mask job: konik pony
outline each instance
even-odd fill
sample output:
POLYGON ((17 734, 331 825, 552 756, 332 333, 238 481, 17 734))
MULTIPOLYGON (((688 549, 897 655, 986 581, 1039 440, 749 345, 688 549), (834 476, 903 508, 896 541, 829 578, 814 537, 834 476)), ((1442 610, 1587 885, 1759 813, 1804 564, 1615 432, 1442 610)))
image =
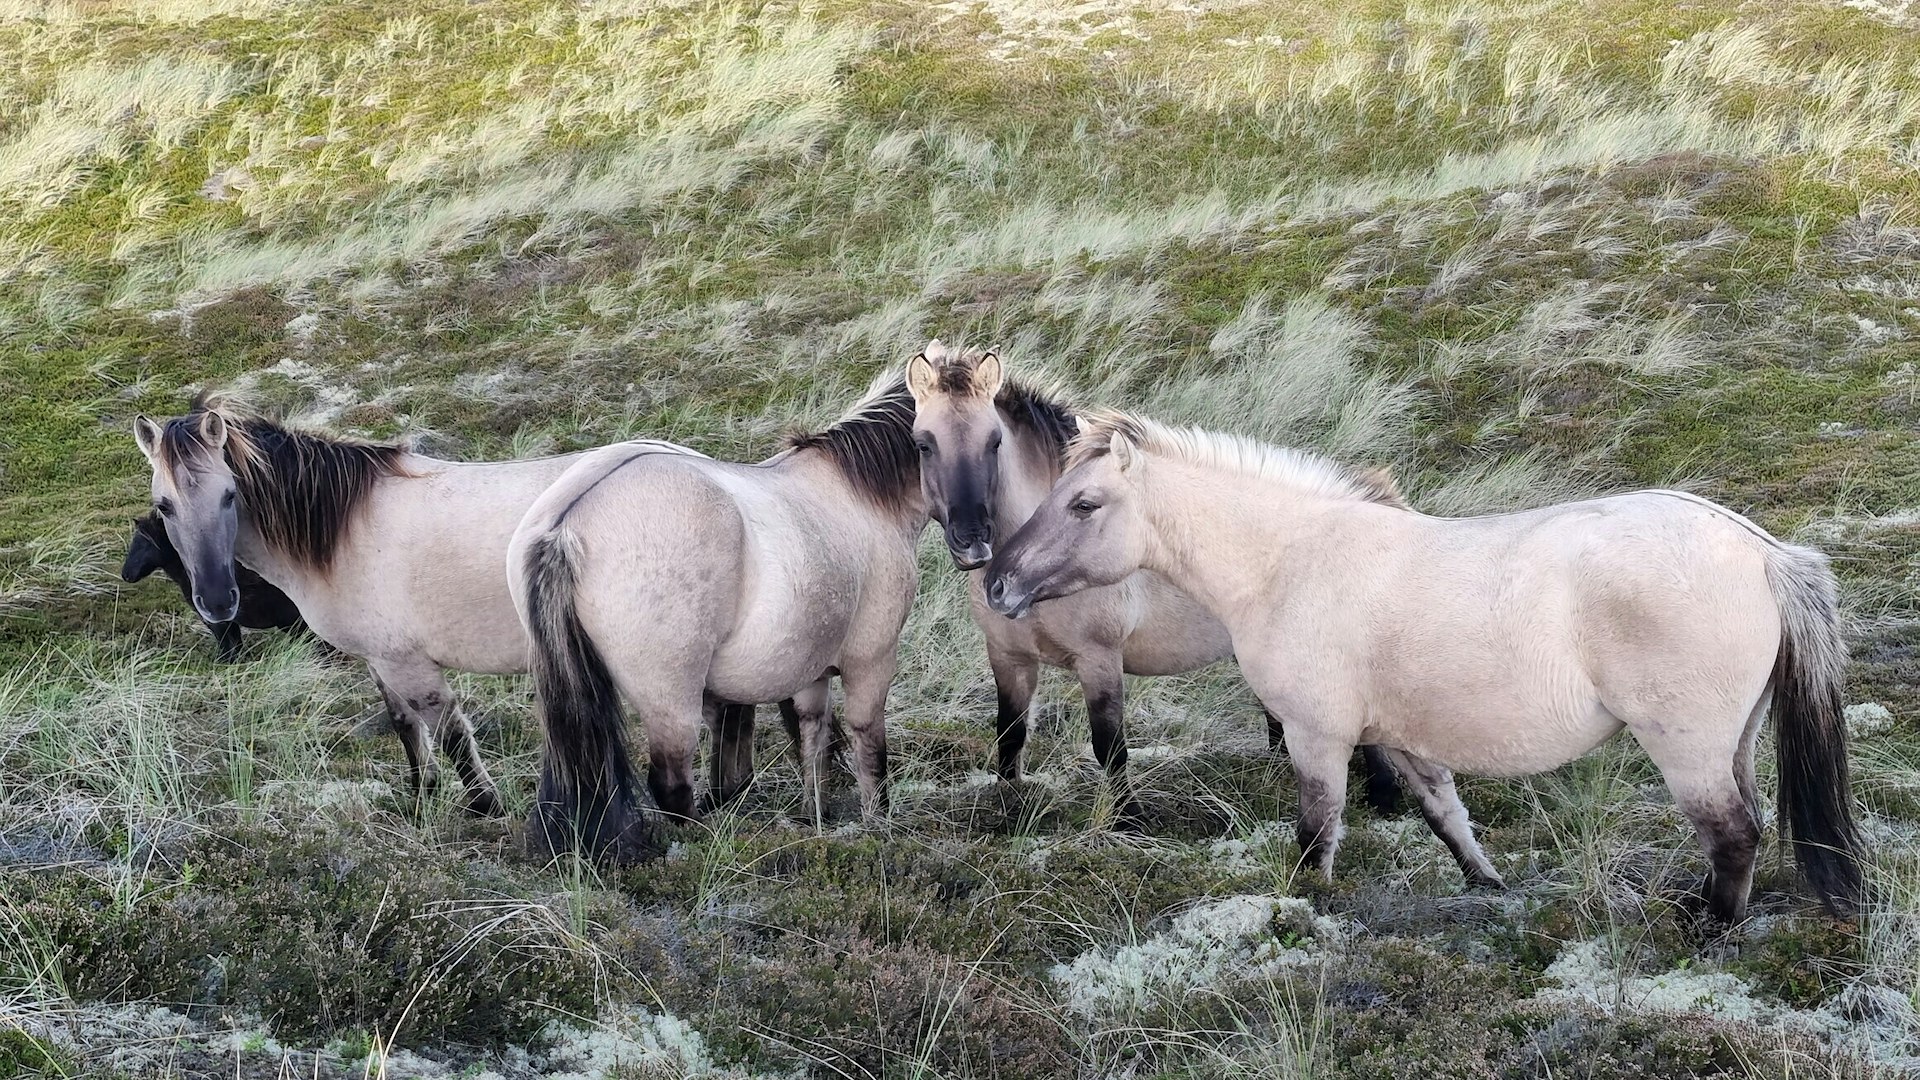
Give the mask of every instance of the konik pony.
POLYGON ((997 553, 987 572, 987 602, 996 612, 1018 618, 1039 602, 1122 580, 1144 568, 1163 574, 1225 623, 1247 682, 1282 723, 1300 789, 1299 837, 1304 860, 1329 874, 1340 833, 1346 758, 1359 742, 1382 744, 1471 881, 1497 886, 1501 880, 1475 839, 1449 769, 1514 777, 1553 768, 1583 755, 1625 727, 1655 762, 1709 855, 1703 898, 1710 916, 1731 924, 1744 916, 1761 829, 1753 750, 1770 704, 1777 718, 1781 821, 1811 888, 1837 914, 1857 909, 1863 890, 1840 691, 1846 649, 1839 631, 1835 582, 1823 554, 1778 541, 1735 512, 1679 491, 1646 491, 1495 516, 1443 520, 1377 501, 1352 473, 1316 455, 1111 412, 1083 420, 1064 474, 1029 521, 997 553))
MULTIPOLYGON (((305 627, 297 608, 288 596, 245 566, 236 566, 234 575, 239 594, 235 618, 217 623, 201 620, 215 640, 217 658, 222 662, 235 662, 240 656, 243 629, 284 629, 301 633, 305 627)), ((158 571, 172 582, 191 606, 193 585, 188 570, 167 535, 164 521, 156 510, 134 519, 134 531, 121 572, 122 581, 135 584, 158 571)))
POLYGON ((586 455, 535 500, 513 535, 508 554, 512 600, 533 641, 532 668, 545 742, 536 807, 528 827, 528 845, 536 852, 581 848, 622 862, 646 856, 653 848, 626 740, 625 709, 638 713, 648 742, 648 788, 658 809, 672 815, 693 815, 692 762, 703 722, 716 728, 712 798, 727 799, 751 772, 751 739, 727 722, 727 704, 792 698, 789 726, 799 728, 803 783, 817 821, 828 732, 828 678, 842 679, 845 718, 865 814, 880 815, 886 806, 885 700, 896 668, 897 641, 917 587, 916 542, 928 519, 913 438, 913 400, 898 376, 878 385, 840 421, 822 432, 794 437, 785 451, 759 464, 737 464, 643 448, 609 448, 586 455))
MULTIPOLYGON (((1123 675, 1168 675, 1190 672, 1231 657, 1234 648, 1226 627, 1197 601, 1156 572, 1141 569, 1119 581, 1035 605, 1029 618, 1014 622, 993 613, 986 604, 983 581, 996 538, 1010 537, 1043 502, 1061 473, 1067 446, 1077 428, 1073 412, 1052 396, 1006 375, 998 355, 978 350, 956 351, 936 340, 907 366, 907 383, 915 402, 914 434, 926 493, 956 567, 969 572, 973 615, 983 633, 999 702, 996 728, 999 776, 1010 781, 1019 779, 1031 703, 1042 664, 1072 671, 1082 687, 1095 757, 1113 782, 1124 822, 1133 817, 1127 786, 1123 675)), ((1397 804, 1398 786, 1381 750, 1367 745, 1368 798, 1376 808, 1390 810, 1397 804)), ((1389 477, 1368 474, 1376 498, 1398 499, 1389 477)), ((1268 713, 1269 741, 1279 743, 1279 723, 1268 713)))
MULTIPOLYGON (((423 796, 439 782, 434 742, 452 758, 465 786, 464 807, 474 814, 498 814, 502 809, 497 789, 479 753, 470 722, 455 701, 442 672, 518 673, 527 670, 528 644, 507 591, 506 551, 513 529, 535 498, 584 455, 489 463, 463 463, 434 459, 405 448, 295 430, 220 402, 202 400, 187 415, 157 423, 142 416, 135 421, 136 440, 152 467, 152 502, 185 568, 196 612, 209 623, 231 622, 242 607, 235 558, 289 596, 318 638, 345 652, 366 659, 407 751, 417 791, 423 796)), ((695 452, 664 443, 643 443, 654 451, 692 456, 695 452)))

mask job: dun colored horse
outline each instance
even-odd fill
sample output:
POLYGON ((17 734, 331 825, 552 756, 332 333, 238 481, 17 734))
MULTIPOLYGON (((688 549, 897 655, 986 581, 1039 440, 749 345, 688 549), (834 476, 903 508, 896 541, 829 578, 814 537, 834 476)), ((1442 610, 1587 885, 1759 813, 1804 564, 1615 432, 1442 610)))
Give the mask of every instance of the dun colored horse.
MULTIPOLYGON (((982 583, 996 537, 1010 537, 1040 505, 1059 476, 1076 421, 1068 407, 1033 386, 1005 377, 1000 357, 990 352, 952 350, 936 340, 907 366, 907 383, 915 401, 914 437, 921 462, 922 483, 956 566, 969 573, 973 615, 984 635, 998 699, 996 728, 999 776, 1009 781, 1019 780, 1030 706, 1042 664, 1072 671, 1082 688, 1095 756, 1115 787, 1123 822, 1134 818, 1127 786, 1123 675, 1178 675, 1230 658, 1234 649, 1226 627, 1161 574, 1142 569, 1117 582, 1037 604, 1027 619, 1012 622, 989 611, 982 583)), ((1369 801, 1382 811, 1396 808, 1399 788, 1381 750, 1365 745, 1369 801)), ((1269 743, 1280 743, 1280 723, 1268 712, 1269 743)), ((1373 476, 1383 492, 1392 492, 1390 478, 1373 476)))
MULTIPOLYGON (((288 596, 245 566, 236 566, 234 572, 240 600, 234 619, 217 622, 201 620, 215 639, 217 658, 228 664, 239 659, 243 629, 284 629, 300 633, 305 627, 297 608, 288 596)), ((163 519, 155 511, 135 519, 132 539, 120 574, 123 581, 134 584, 159 571, 170 580, 192 606, 192 587, 188 570, 167 535, 163 519)))
POLYGON ((533 641, 532 668, 546 745, 528 843, 536 852, 578 848, 628 861, 651 852, 647 818, 636 801, 635 776, 625 736, 625 708, 638 713, 647 738, 649 792, 662 812, 693 815, 692 761, 703 721, 716 729, 712 796, 727 799, 751 773, 751 739, 729 724, 728 704, 792 698, 806 789, 817 820, 821 774, 828 740, 827 678, 841 677, 846 720, 864 811, 873 816, 885 811, 886 743, 883 708, 896 665, 897 640, 917 587, 916 541, 928 518, 913 444, 913 400, 897 377, 876 387, 835 426, 793 439, 785 451, 760 464, 734 464, 646 447, 613 447, 585 455, 533 502, 514 534, 507 555, 513 602, 533 641))
POLYGON ((999 614, 1020 617, 1042 601, 1122 581, 1144 568, 1163 574, 1224 622, 1248 683, 1281 721, 1300 788, 1299 838, 1306 861, 1329 873, 1340 834, 1346 758, 1361 741, 1383 745, 1471 881, 1499 885, 1454 788, 1451 768, 1511 777, 1554 768, 1586 753, 1625 727, 1655 762, 1709 855, 1703 898, 1711 916, 1733 924, 1744 916, 1761 828, 1753 749, 1770 704, 1777 717, 1781 820, 1813 891, 1836 913, 1856 909, 1863 893, 1840 693, 1846 650, 1838 629, 1835 582, 1823 554, 1780 542, 1734 512, 1683 492, 1647 491, 1503 515, 1441 520, 1380 501, 1361 478, 1318 456, 1115 413, 1083 419, 1063 475, 1030 520, 998 551, 987 572, 987 602, 999 614))
MULTIPOLYGON (((222 403, 202 401, 187 415, 160 422, 138 417, 134 435, 153 469, 152 498, 166 534, 184 564, 192 606, 209 623, 232 622, 242 607, 236 559, 289 596, 314 633, 328 644, 367 661, 408 753, 417 791, 424 795, 439 782, 434 742, 451 757, 466 787, 465 808, 476 815, 501 812, 498 792, 442 672, 520 673, 527 669, 528 643, 507 592, 506 552, 514 527, 538 495, 586 454, 519 461, 463 463, 434 459, 405 448, 295 430, 222 403)), ((647 441, 621 446, 697 458, 693 450, 647 441)))

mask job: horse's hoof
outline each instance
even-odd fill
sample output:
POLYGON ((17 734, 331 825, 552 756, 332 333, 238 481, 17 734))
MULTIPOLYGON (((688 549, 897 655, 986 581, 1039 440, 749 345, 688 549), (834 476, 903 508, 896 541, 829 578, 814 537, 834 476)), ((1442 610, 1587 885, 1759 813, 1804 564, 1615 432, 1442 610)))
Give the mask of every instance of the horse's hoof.
POLYGON ((696 816, 701 817, 730 808, 741 802, 747 787, 743 785, 723 795, 717 795, 711 790, 701 794, 695 803, 694 812, 696 816))
POLYGON ((490 788, 473 788, 468 790, 462 800, 461 807, 464 813, 472 817, 495 818, 504 816, 505 808, 496 791, 490 788))
POLYGON ((1130 800, 1117 805, 1109 828, 1114 832, 1129 835, 1144 835, 1149 831, 1146 810, 1137 802, 1130 800))
POLYGON ((1505 892, 1508 888, 1504 880, 1497 876, 1489 876, 1482 874, 1469 874, 1466 878, 1466 887, 1471 890, 1494 892, 1505 892))
POLYGON ((570 844, 566 843, 567 834, 564 830, 550 831, 545 816, 536 811, 526 822, 522 844, 525 855, 534 862, 547 863, 570 851, 570 844))

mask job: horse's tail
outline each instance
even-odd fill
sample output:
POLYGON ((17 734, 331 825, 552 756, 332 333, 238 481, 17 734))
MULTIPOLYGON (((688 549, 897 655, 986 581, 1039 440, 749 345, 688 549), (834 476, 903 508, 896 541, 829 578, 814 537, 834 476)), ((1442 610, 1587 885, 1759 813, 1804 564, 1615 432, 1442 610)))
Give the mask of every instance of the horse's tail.
POLYGON ((536 807, 528 826, 528 848, 553 853, 579 846, 596 855, 614 844, 616 856, 640 854, 645 848, 644 816, 634 802, 634 772, 626 743, 624 712, 620 696, 603 656, 578 617, 576 594, 580 553, 578 539, 559 521, 530 541, 523 554, 524 618, 531 639, 530 664, 545 742, 536 807))
POLYGON ((1828 910, 1842 916, 1858 911, 1863 897, 1860 840, 1854 820, 1841 682, 1847 655, 1839 624, 1836 584, 1825 555, 1807 548, 1777 543, 1769 553, 1768 577, 1781 617, 1782 635, 1772 679, 1779 774, 1779 816, 1803 874, 1828 910))

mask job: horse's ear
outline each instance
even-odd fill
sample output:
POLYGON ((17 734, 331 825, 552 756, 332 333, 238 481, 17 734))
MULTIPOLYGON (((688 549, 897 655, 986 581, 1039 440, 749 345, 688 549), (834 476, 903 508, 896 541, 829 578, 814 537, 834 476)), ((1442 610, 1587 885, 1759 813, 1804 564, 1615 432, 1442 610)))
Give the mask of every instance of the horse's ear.
POLYGON ((908 364, 906 375, 907 386, 916 404, 924 404, 932 397, 937 383, 938 377, 933 365, 926 354, 922 353, 914 357, 908 364))
POLYGON ((974 369, 972 383, 976 394, 990 399, 996 397, 1001 387, 1004 376, 1003 367, 996 353, 988 352, 981 359, 974 369))
POLYGON ((1130 472, 1136 463, 1137 457, 1134 446, 1117 430, 1110 435, 1109 444, 1109 452, 1113 458, 1118 469, 1124 474, 1130 472))
POLYGON ((136 442, 144 456, 151 462, 158 461, 156 457, 162 436, 161 428, 145 415, 136 415, 133 426, 136 442))
POLYGON ((228 436, 228 427, 225 419, 219 412, 209 410, 201 414, 198 430, 201 439, 210 449, 219 450, 224 446, 228 436))

